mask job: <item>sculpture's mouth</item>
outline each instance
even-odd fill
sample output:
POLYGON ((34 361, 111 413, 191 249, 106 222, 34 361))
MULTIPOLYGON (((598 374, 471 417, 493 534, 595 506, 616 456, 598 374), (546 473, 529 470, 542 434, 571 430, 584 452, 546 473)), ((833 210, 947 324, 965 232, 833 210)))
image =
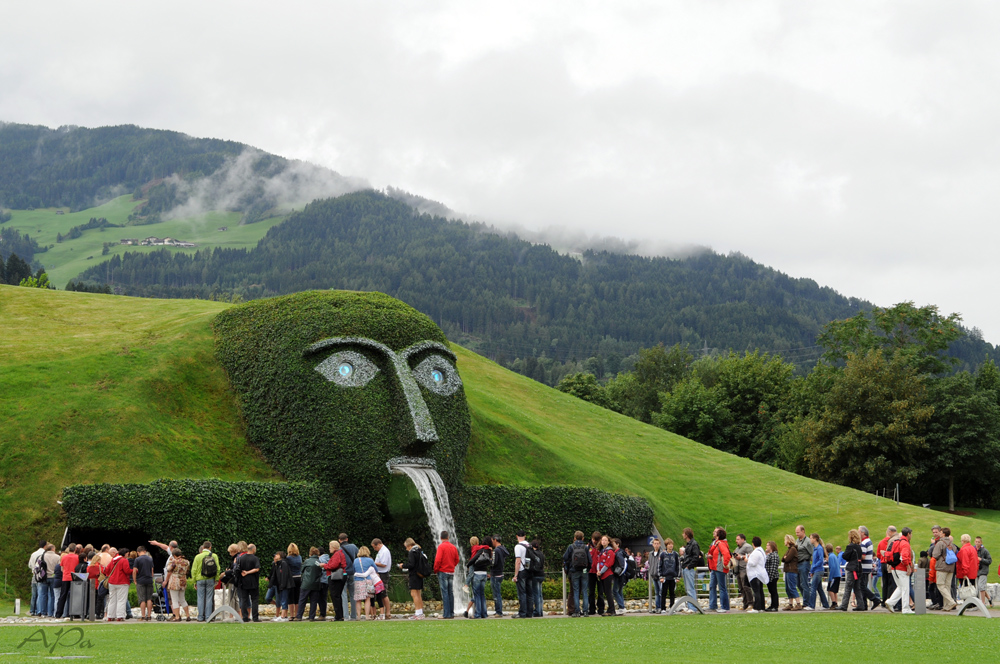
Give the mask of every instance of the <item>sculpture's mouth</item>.
POLYGON ((401 467, 433 469, 436 469, 436 462, 433 458, 419 457, 396 457, 389 460, 386 465, 390 473, 398 475, 402 474, 401 467))

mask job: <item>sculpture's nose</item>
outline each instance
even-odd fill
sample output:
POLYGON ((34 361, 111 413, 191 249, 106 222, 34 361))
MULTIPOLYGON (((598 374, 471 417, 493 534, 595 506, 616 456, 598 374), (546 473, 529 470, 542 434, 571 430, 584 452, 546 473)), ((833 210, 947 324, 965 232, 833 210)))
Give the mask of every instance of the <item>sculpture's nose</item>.
POLYGON ((404 443, 405 451, 409 454, 423 453, 439 440, 430 412, 424 400, 419 387, 405 359, 398 357, 393 357, 393 362, 399 382, 405 397, 412 426, 412 439, 404 443))

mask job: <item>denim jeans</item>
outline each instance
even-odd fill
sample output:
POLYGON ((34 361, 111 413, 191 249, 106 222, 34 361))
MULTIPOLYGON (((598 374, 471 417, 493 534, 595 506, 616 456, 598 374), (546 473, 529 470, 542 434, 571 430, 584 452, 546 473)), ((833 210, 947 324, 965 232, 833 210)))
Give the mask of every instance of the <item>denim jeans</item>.
POLYGON ((51 591, 47 582, 37 584, 38 594, 36 604, 36 609, 37 615, 43 616, 48 614, 48 609, 51 595, 51 591))
POLYGON ((519 603, 518 616, 522 618, 533 617, 533 611, 532 607, 534 595, 531 580, 527 577, 527 573, 523 573, 518 575, 515 582, 516 584, 519 603))
POLYGON ((615 601, 619 609, 624 610, 625 606, 623 594, 624 581, 621 576, 613 575, 613 592, 615 601))
POLYGON ((30 615, 35 615, 37 611, 37 604, 39 595, 37 582, 32 577, 31 584, 31 593, 30 610, 29 608, 30 615))
POLYGON ((654 593, 654 608, 660 611, 663 607, 663 585, 660 581, 659 577, 653 577, 652 582, 654 593))
POLYGON ((48 615, 56 617, 62 617, 55 615, 58 608, 59 601, 62 595, 62 585, 54 585, 58 582, 51 579, 50 584, 53 590, 53 601, 50 605, 48 615))
MULTIPOLYGON (((263 602, 264 605, 268 605, 272 599, 276 599, 277 595, 277 588, 274 586, 270 586, 266 592, 263 602)), ((278 606, 276 601, 276 608, 280 610, 280 606, 278 606)), ((199 621, 201 617, 199 614, 199 621)), ((199 612, 200 615, 200 609, 199 612)))
POLYGON ((711 571, 710 586, 709 594, 710 598, 709 606, 710 610, 717 610, 718 606, 717 599, 721 602, 721 608, 727 611, 730 609, 729 594, 726 579, 727 575, 723 572, 715 571, 711 571))
POLYGON ((539 576, 532 579, 534 617, 543 617, 543 594, 542 589, 543 577, 539 576))
POLYGON ((214 611, 214 593, 215 579, 208 579, 206 580, 198 580, 196 583, 197 599, 198 615, 198 621, 205 622, 214 611))
POLYGON ((811 576, 809 601, 808 606, 815 608, 817 596, 820 599, 823 607, 828 609, 830 605, 825 592, 823 592, 822 584, 823 580, 823 575, 822 572, 816 573, 811 576))
POLYGON ((494 607, 495 615, 503 615, 502 594, 502 584, 503 576, 491 576, 490 578, 491 588, 494 600, 494 607))
POLYGON ((697 572, 695 569, 682 569, 682 574, 685 592, 690 599, 686 602, 692 610, 697 610, 700 608, 697 600, 697 582, 696 578, 697 572))
POLYGON ((797 589, 798 579, 798 572, 785 572, 785 582, 786 594, 789 599, 798 599, 800 595, 797 589))
POLYGON ((485 594, 485 586, 487 575, 478 573, 473 575, 471 589, 473 594, 474 606, 474 618, 487 618, 487 606, 485 594))
POLYGON ((56 587, 57 580, 53 578, 47 580, 47 602, 45 615, 53 618, 56 608, 56 604, 58 600, 60 588, 56 587))
POLYGON ((344 613, 345 617, 349 615, 351 620, 357 620, 357 608, 353 598, 354 588, 354 583, 353 574, 345 574, 345 587, 342 593, 342 598, 345 603, 344 613))
POLYGON ((811 600, 810 573, 808 569, 802 569, 800 563, 800 567, 798 570, 798 588, 802 596, 803 605, 809 605, 811 600))
POLYGON ((454 574, 452 573, 439 572, 438 576, 442 597, 442 608, 444 618, 452 618, 454 614, 454 594, 453 590, 454 574))
POLYGON ((570 572, 570 576, 574 606, 576 615, 582 615, 587 613, 589 608, 588 602, 589 600, 588 594, 589 576, 587 570, 574 570, 570 572))

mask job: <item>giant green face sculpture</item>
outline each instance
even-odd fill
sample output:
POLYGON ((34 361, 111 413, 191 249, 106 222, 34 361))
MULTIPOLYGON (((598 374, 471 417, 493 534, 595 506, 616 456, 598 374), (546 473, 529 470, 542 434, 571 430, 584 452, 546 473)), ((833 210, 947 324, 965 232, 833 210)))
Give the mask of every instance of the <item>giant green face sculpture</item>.
POLYGON ((385 494, 391 477, 386 462, 397 457, 432 458, 446 485, 453 486, 460 480, 470 431, 470 420, 461 379, 443 333, 429 318, 401 302, 380 293, 317 291, 253 302, 225 311, 216 318, 217 352, 237 394, 246 421, 248 438, 285 477, 327 483, 357 517, 379 518, 375 511, 384 512, 385 494))

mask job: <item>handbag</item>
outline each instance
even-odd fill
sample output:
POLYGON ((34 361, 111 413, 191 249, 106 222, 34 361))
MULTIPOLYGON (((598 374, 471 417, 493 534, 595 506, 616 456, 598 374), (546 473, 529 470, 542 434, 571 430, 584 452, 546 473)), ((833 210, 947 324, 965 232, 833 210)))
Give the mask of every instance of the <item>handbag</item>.
POLYGON ((330 580, 337 581, 344 579, 345 573, 343 568, 339 568, 331 572, 329 576, 330 580))
POLYGON ((963 579, 958 590, 959 599, 966 600, 977 597, 978 593, 975 584, 970 582, 968 579, 963 579))
POLYGON ((110 577, 114 572, 120 562, 121 558, 115 564, 107 575, 101 573, 102 579, 100 579, 97 591, 97 595, 100 597, 106 597, 109 593, 108 583, 110 577))

